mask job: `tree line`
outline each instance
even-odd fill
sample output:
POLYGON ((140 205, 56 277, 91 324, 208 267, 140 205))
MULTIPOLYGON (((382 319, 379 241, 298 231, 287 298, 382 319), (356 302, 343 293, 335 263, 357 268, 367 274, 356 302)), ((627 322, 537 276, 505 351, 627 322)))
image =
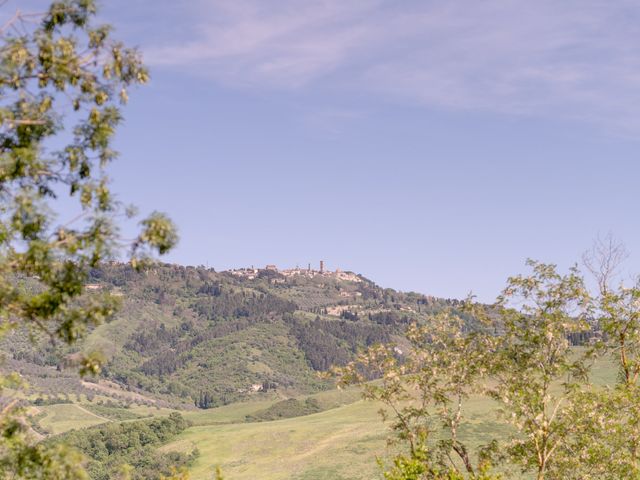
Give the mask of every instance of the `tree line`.
POLYGON ((71 431, 53 438, 46 442, 52 445, 63 445, 71 447, 85 455, 89 460, 85 466, 91 480, 109 480, 127 474, 131 480, 158 480, 165 476, 169 476, 174 469, 187 466, 198 456, 197 451, 188 454, 177 452, 158 453, 156 448, 169 441, 188 427, 188 423, 179 413, 172 413, 168 417, 117 423, 113 422, 84 429, 71 431))

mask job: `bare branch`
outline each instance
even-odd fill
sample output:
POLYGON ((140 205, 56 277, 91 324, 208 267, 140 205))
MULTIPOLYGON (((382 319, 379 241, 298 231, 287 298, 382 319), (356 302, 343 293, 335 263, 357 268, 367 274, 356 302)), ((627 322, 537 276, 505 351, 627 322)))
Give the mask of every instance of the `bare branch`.
POLYGON ((7 127, 11 129, 21 125, 44 125, 47 123, 45 120, 25 119, 13 119, 3 122, 7 127))
MULTIPOLYGON (((21 14, 20 10, 16 10, 16 11, 12 17, 1 27, 0 28, 0 34, 3 33, 12 26, 15 22, 19 20, 21 14)), ((2 3, 6 3, 6 1, 2 3)))
POLYGON ((629 254, 623 243, 618 240, 610 233, 603 238, 598 235, 591 249, 585 252, 582 256, 582 261, 589 272, 593 275, 597 282, 601 293, 607 293, 610 289, 610 284, 617 275, 620 267, 629 256, 629 254))

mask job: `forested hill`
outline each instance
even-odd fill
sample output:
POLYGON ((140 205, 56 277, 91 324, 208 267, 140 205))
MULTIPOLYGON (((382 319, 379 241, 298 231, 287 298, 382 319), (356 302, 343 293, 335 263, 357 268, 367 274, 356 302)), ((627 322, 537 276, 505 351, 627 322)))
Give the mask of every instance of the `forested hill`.
MULTIPOLYGON (((126 265, 114 264, 92 271, 86 288, 92 295, 107 291, 121 297, 122 305, 118 314, 113 320, 94 329, 75 350, 102 351, 106 358, 102 376, 128 390, 137 391, 149 396, 206 408, 273 391, 289 394, 309 393, 329 386, 316 374, 335 364, 342 364, 350 359, 359 348, 379 342, 390 342, 411 322, 425 320, 428 315, 447 307, 457 308, 459 302, 381 288, 366 278, 347 272, 321 272, 306 270, 245 269, 219 273, 203 267, 160 265, 139 272, 126 265)), ((65 362, 76 353, 72 350, 60 351, 43 340, 34 350, 21 332, 14 332, 3 345, 11 361, 19 363, 24 372, 30 371, 28 367, 56 367, 64 372, 65 362)))

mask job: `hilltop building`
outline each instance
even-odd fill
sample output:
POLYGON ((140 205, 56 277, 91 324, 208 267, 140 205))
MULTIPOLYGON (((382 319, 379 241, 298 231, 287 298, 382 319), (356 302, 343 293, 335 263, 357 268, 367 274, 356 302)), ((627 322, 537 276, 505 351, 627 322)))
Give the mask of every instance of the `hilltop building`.
MULTIPOLYGON (((346 281, 361 282, 361 278, 356 274, 352 272, 345 272, 338 268, 333 272, 325 269, 325 261, 320 261, 319 266, 320 270, 313 270, 310 263, 307 268, 301 268, 297 266, 295 268, 279 270, 275 264, 267 264, 264 269, 248 268, 244 268, 228 270, 227 272, 233 275, 251 280, 257 278, 261 270, 277 273, 284 277, 303 276, 309 278, 313 278, 317 276, 322 276, 346 281)), ((274 283, 282 283, 283 280, 274 283)))

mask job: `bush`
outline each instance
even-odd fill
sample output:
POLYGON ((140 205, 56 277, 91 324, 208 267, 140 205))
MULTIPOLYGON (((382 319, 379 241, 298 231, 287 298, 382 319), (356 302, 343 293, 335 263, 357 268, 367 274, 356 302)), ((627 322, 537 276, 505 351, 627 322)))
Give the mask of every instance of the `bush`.
POLYGON ((156 447, 169 441, 188 427, 188 423, 179 413, 172 413, 167 417, 120 423, 109 423, 86 429, 68 432, 48 441, 55 444, 66 444, 78 450, 88 457, 87 470, 92 480, 106 480, 115 478, 124 465, 129 465, 133 468, 131 480, 157 480, 170 473, 172 467, 181 467, 187 465, 195 458, 194 454, 189 455, 175 452, 156 453, 156 447))
POLYGON ((308 415, 322 411, 322 409, 316 399, 308 398, 304 402, 293 398, 278 402, 266 409, 257 412, 252 415, 247 415, 244 419, 248 422, 253 422, 270 421, 279 419, 296 417, 301 416, 308 415))

